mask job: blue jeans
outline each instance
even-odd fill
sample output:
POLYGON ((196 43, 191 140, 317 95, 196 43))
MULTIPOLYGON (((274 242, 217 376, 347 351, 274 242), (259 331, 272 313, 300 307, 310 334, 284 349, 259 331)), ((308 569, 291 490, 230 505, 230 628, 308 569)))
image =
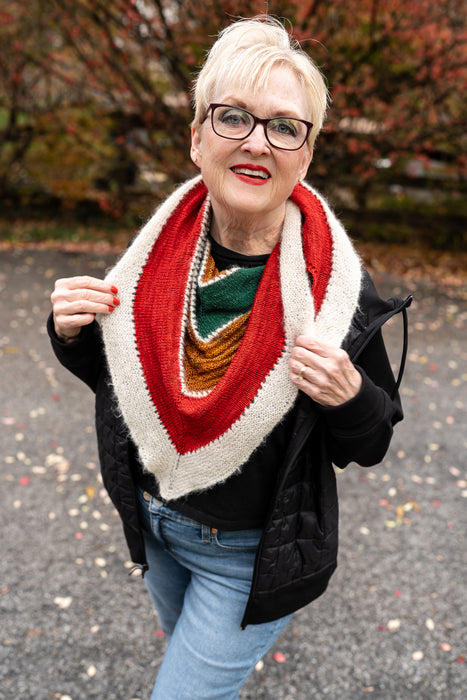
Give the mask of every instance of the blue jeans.
POLYGON ((169 641, 150 700, 236 700, 241 688, 257 663, 273 644, 290 620, 291 615, 271 622, 258 625, 249 625, 242 631, 240 626, 250 589, 256 550, 261 534, 259 529, 231 532, 212 529, 186 517, 139 490, 138 495, 149 570, 144 580, 159 617, 161 626, 169 641))

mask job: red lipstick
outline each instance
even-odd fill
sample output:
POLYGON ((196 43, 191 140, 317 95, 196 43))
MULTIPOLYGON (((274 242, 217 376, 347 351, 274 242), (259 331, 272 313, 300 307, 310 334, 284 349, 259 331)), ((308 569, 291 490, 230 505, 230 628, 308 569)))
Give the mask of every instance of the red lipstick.
POLYGON ((270 172, 263 166, 251 164, 238 164, 231 167, 231 172, 239 179, 242 181, 252 185, 264 185, 270 180, 271 176, 270 172))

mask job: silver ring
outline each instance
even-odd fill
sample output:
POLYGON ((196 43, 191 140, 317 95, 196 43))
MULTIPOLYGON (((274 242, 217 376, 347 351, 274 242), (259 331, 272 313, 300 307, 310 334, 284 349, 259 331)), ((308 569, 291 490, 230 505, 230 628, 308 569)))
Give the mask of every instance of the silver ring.
POLYGON ((304 373, 307 368, 308 367, 304 364, 301 368, 298 374, 298 380, 303 380, 304 378, 304 373))

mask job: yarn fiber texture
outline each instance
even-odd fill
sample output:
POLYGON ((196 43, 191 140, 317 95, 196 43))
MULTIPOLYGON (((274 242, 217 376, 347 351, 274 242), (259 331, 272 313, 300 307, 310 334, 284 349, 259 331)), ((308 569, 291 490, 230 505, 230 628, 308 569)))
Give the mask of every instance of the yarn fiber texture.
MULTIPOLYGON (((288 359, 297 334, 310 334, 322 342, 340 346, 346 335, 358 303, 362 271, 359 258, 343 228, 322 197, 307 184, 297 185, 288 201, 281 239, 272 252, 261 276, 245 328, 240 328, 241 339, 225 370, 211 384, 198 386, 188 380, 185 353, 187 334, 200 331, 193 326, 193 293, 205 255, 211 208, 208 192, 201 177, 183 183, 157 210, 107 277, 108 281, 118 287, 121 304, 112 314, 102 318, 103 338, 113 386, 122 413, 145 469, 157 477, 162 498, 169 500, 207 488, 225 480, 239 469, 294 404, 298 391, 288 377, 288 359)), ((217 329, 204 329, 208 340, 217 329)))

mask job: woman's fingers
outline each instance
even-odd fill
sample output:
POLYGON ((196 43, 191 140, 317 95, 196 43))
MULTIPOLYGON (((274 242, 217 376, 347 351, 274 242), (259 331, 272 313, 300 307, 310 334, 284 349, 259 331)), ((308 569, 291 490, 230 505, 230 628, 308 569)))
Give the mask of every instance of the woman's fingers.
POLYGON ((101 299, 104 297, 114 297, 118 292, 117 288, 111 285, 104 280, 87 276, 78 276, 76 277, 60 279, 56 281, 54 291, 52 294, 52 301, 56 298, 70 298, 85 298, 101 299))
POLYGON ((289 362, 289 375, 292 382, 319 404, 326 406, 335 406, 340 405, 348 401, 356 395, 360 389, 362 380, 360 374, 351 361, 347 353, 340 348, 319 342, 312 338, 305 336, 301 336, 296 340, 297 345, 293 348, 289 362))
POLYGON ((117 296, 118 292, 117 288, 100 279, 87 276, 76 276, 78 277, 66 278, 57 280, 51 296, 56 334, 64 340, 70 340, 77 337, 82 327, 92 322, 97 314, 108 314, 113 312, 120 302, 117 296))

